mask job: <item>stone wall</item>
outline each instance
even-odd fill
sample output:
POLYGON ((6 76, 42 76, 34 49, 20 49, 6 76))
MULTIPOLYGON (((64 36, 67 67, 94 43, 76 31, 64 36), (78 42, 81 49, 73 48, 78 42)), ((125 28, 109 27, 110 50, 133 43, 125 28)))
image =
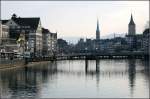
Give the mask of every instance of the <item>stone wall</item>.
POLYGON ((1 57, 0 62, 0 69, 5 69, 19 67, 23 67, 25 63, 25 60, 21 59, 12 59, 14 60, 6 59, 2 59, 1 57))

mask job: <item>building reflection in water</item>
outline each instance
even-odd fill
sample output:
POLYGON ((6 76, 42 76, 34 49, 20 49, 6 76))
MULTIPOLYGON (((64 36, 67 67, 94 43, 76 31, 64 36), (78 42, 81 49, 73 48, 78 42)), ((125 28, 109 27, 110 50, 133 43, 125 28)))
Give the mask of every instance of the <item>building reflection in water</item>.
MULTIPOLYGON (((1 86, 0 94, 0 98, 17 98, 18 96, 21 97, 26 98, 30 97, 34 97, 34 98, 38 97, 38 92, 40 89, 40 84, 42 83, 46 83, 48 79, 48 76, 51 76, 53 78, 57 71, 57 66, 56 62, 50 62, 52 63, 44 64, 40 64, 40 66, 26 67, 18 69, 8 70, 6 71, 8 72, 2 71, 0 73, 0 88, 1 86)), ((54 78, 56 78, 55 76, 54 78)))
POLYGON ((130 92, 131 98, 133 96, 134 92, 135 81, 136 75, 136 68, 135 61, 136 63, 135 59, 132 59, 128 60, 128 72, 129 82, 130 90, 131 94, 130 92))
MULTIPOLYGON (((145 60, 147 61, 142 61, 142 66, 143 64, 145 68, 144 69, 146 77, 148 77, 149 78, 150 74, 150 60, 145 60)), ((150 79, 147 79, 149 80, 150 80, 150 79)))
POLYGON ((100 72, 100 60, 98 59, 95 60, 96 65, 95 66, 95 70, 93 71, 89 69, 89 61, 91 60, 85 60, 85 72, 86 76, 94 76, 95 74, 96 78, 96 84, 97 86, 95 87, 99 88, 100 72))
POLYGON ((96 73, 99 73, 100 69, 100 65, 99 67, 100 63, 100 60, 98 59, 96 59, 96 73))
POLYGON ((90 60, 85 60, 85 73, 87 74, 88 72, 88 74, 92 73, 96 74, 94 73, 99 73, 100 69, 99 66, 100 68, 99 64, 100 66, 100 60, 98 59, 94 60, 97 62, 95 62, 96 64, 95 68, 97 69, 94 71, 90 71, 89 69, 89 65, 88 61, 90 60))
POLYGON ((99 89, 100 76, 100 60, 98 59, 96 59, 96 87, 99 89))
POLYGON ((88 71, 88 60, 85 60, 85 72, 87 75, 88 71))
MULTIPOLYGON (((129 93, 130 97, 134 97, 139 93, 136 89, 140 86, 134 81, 138 82, 141 80, 137 79, 140 77, 135 74, 137 74, 144 75, 144 81, 147 80, 145 85, 145 81, 143 85, 146 86, 148 82, 149 84, 149 61, 144 61, 131 59, 129 60, 77 60, 67 61, 69 60, 64 61, 50 62, 46 64, 41 64, 37 66, 33 66, 22 68, 8 70, 4 71, 0 71, 0 98, 29 98, 29 97, 33 98, 38 98, 42 96, 42 91, 47 92, 46 96, 49 97, 55 95, 53 94, 59 95, 57 94, 64 95, 62 92, 65 92, 65 96, 66 94, 66 88, 68 88, 71 93, 77 93, 79 92, 73 90, 74 88, 69 89, 68 85, 71 85, 71 87, 75 87, 70 84, 70 79, 74 79, 73 84, 78 87, 77 91, 78 90, 82 89, 85 83, 87 84, 86 91, 87 89, 87 95, 91 93, 90 90, 95 91, 91 94, 95 94, 95 98, 96 97, 98 97, 96 95, 105 94, 106 90, 110 91, 109 87, 113 89, 110 90, 115 90, 117 91, 113 93, 121 92, 129 93), (123 90, 119 88, 117 90, 118 84, 122 84, 123 83, 119 81, 124 81, 123 84, 127 87, 123 90), (53 87, 55 86, 60 86, 58 87, 53 87), (126 65, 127 63, 127 67, 126 69, 126 65), (127 88, 129 85, 129 89, 127 88), (89 86, 92 85, 93 83, 93 86, 89 86), (85 82, 83 81, 86 80, 85 82), (96 87, 96 92, 95 90, 96 87), (100 93, 99 91, 100 88, 100 93)), ((113 98, 116 95, 111 94, 113 98)))
POLYGON ((150 60, 144 60, 141 62, 144 67, 144 69, 145 79, 149 89, 150 87, 150 60))

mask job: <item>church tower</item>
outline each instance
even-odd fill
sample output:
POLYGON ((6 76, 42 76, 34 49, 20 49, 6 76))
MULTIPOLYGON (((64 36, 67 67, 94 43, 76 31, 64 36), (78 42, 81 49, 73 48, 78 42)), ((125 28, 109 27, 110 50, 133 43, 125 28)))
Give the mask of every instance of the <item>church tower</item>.
POLYGON ((97 18, 97 23, 96 36, 96 40, 100 40, 100 35, 99 24, 99 20, 97 18))
POLYGON ((132 14, 131 13, 131 18, 129 23, 128 26, 128 35, 135 35, 136 33, 136 29, 135 28, 136 26, 133 20, 132 14))

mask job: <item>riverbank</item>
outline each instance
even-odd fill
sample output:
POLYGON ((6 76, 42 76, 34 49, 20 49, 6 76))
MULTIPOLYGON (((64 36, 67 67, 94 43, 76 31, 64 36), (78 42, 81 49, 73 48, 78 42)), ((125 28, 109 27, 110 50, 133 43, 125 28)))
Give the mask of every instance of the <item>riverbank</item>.
POLYGON ((28 67, 39 65, 43 64, 47 64, 51 61, 42 61, 34 62, 30 62, 27 64, 25 64, 25 60, 23 59, 17 59, 11 60, 5 59, 7 60, 0 60, 0 70, 5 70, 17 68, 28 67))

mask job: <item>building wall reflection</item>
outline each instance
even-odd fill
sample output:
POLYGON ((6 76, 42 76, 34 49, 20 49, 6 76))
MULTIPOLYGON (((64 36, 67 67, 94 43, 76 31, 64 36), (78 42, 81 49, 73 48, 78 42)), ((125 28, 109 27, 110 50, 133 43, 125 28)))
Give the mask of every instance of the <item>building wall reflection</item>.
POLYGON ((43 83, 49 82, 48 81, 48 77, 51 77, 53 79, 57 77, 53 76, 56 74, 57 70, 57 66, 56 62, 52 62, 50 63, 44 64, 40 64, 40 66, 28 67, 26 67, 19 69, 8 70, 7 72, 3 71, 0 72, 0 89, 1 87, 0 94, 1 92, 0 97, 3 98, 16 98, 18 96, 22 97, 26 96, 26 98, 29 97, 38 97, 38 94, 40 89, 40 85, 43 83), (6 93, 8 94, 5 94, 6 93))

